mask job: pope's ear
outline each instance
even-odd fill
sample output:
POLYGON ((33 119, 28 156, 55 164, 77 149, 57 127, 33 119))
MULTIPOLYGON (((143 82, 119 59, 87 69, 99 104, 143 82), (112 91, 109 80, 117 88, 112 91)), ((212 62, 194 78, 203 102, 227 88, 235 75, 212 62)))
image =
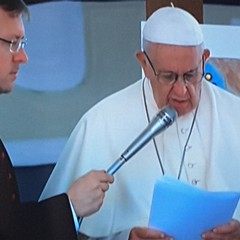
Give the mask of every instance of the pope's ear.
POLYGON ((147 70, 148 72, 147 65, 147 61, 146 57, 144 53, 140 51, 139 50, 136 54, 136 57, 142 68, 144 73, 144 77, 145 75, 148 79, 148 74, 147 70))
POLYGON ((145 55, 142 51, 138 51, 136 54, 136 58, 137 58, 144 72, 145 76, 147 76, 147 60, 145 55))
POLYGON ((137 58, 139 62, 142 67, 147 64, 146 63, 145 55, 142 51, 138 51, 136 54, 136 58, 137 58))
POLYGON ((210 50, 208 49, 204 49, 203 58, 204 56, 204 62, 206 62, 210 57, 210 50))

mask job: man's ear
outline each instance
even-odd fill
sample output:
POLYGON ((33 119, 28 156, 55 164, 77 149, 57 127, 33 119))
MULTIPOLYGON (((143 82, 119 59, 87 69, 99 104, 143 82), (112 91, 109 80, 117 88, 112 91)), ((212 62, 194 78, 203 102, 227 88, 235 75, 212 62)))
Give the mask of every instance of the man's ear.
POLYGON ((147 77, 147 60, 145 55, 142 51, 138 51, 136 54, 136 58, 137 58, 143 70, 146 77, 147 77))
POLYGON ((204 62, 206 62, 210 57, 210 50, 208 49, 204 49, 203 58, 204 56, 204 62))

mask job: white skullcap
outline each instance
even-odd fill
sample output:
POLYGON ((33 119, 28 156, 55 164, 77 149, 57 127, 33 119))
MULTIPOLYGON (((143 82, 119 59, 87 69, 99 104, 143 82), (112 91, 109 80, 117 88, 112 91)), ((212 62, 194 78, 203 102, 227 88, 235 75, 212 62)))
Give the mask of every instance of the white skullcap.
POLYGON ((163 7, 154 12, 148 19, 145 24, 143 30, 143 39, 155 43, 183 46, 195 46, 200 45, 203 41, 203 34, 200 25, 195 18, 186 11, 182 9, 174 7, 163 7))

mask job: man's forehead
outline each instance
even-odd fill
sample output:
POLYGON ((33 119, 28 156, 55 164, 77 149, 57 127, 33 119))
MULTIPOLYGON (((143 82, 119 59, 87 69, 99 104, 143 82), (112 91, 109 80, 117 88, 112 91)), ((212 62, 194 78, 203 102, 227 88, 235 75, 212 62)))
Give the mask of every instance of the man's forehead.
POLYGON ((10 14, 2 9, 0 9, 0 34, 3 35, 3 33, 5 37, 16 38, 22 38, 25 34, 25 30, 23 22, 21 15, 8 15, 10 14))

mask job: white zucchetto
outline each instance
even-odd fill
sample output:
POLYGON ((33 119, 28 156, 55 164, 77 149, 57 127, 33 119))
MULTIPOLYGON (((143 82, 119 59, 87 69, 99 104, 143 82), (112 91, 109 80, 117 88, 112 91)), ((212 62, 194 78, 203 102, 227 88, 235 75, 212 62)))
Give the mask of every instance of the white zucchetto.
POLYGON ((148 19, 145 24, 143 30, 143 39, 155 43, 183 46, 197 46, 203 43, 203 35, 200 24, 197 21, 191 14, 184 10, 176 7, 163 7, 154 12, 148 19))

